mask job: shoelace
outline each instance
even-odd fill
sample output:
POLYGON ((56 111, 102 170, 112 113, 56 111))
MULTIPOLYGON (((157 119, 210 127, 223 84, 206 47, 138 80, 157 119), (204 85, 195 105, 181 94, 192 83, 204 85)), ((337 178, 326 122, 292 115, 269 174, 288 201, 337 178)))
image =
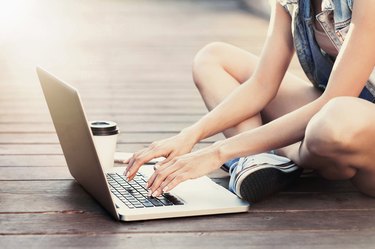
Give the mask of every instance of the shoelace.
POLYGON ((238 168, 238 170, 242 170, 245 167, 251 167, 255 165, 259 165, 267 163, 265 158, 266 157, 268 153, 260 153, 262 154, 257 154, 249 156, 243 157, 242 157, 237 161, 232 164, 229 168, 229 172, 231 175, 233 171, 238 168))
POLYGON ((241 171, 246 163, 247 165, 247 162, 254 164, 255 162, 255 157, 258 155, 254 155, 252 156, 242 157, 231 165, 229 169, 229 173, 232 174, 233 170, 237 168, 237 167, 241 167, 240 169, 241 171), (238 166, 239 165, 241 166, 238 166))

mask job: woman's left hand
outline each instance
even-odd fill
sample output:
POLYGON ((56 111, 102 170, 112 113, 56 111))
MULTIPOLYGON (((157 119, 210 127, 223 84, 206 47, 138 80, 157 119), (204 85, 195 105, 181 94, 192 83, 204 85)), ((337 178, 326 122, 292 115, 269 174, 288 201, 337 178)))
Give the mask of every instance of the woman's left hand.
POLYGON ((149 179, 147 185, 149 189, 149 195, 155 197, 159 196, 164 192, 170 191, 180 183, 189 179, 197 178, 205 175, 219 168, 223 163, 218 148, 217 143, 201 150, 193 152, 180 156, 176 157, 168 162, 164 163, 158 164, 153 175, 149 179))

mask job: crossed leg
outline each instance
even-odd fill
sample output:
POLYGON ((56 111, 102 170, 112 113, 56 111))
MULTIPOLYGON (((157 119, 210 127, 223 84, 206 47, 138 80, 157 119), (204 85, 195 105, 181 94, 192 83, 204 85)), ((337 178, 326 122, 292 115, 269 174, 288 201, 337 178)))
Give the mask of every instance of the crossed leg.
MULTIPOLYGON (((307 127, 304 140, 300 142, 278 150, 280 154, 288 157, 302 167, 314 169, 325 178, 332 179, 351 179, 353 183, 359 190, 368 195, 375 196, 375 139, 367 139, 375 137, 375 129, 372 125, 375 121, 375 105, 367 101, 356 98, 342 97, 332 100, 313 117, 307 127)), ((199 51, 194 61, 193 70, 194 81, 208 109, 212 110, 233 90, 248 79, 253 73, 257 65, 258 59, 255 55, 231 45, 217 42, 208 45, 199 51)), ((318 98, 322 94, 309 83, 287 72, 282 82, 277 95, 265 108, 262 112, 230 129, 223 132, 226 137, 230 137, 278 118, 318 98)))
POLYGON ((325 178, 335 180, 339 180, 350 179, 355 186, 363 193, 375 197, 375 126, 373 125, 375 121, 375 105, 365 100, 353 97, 338 97, 327 103, 310 121, 306 129, 305 138, 299 145, 292 148, 286 148, 285 152, 288 157, 302 167, 315 169, 321 175, 325 178))

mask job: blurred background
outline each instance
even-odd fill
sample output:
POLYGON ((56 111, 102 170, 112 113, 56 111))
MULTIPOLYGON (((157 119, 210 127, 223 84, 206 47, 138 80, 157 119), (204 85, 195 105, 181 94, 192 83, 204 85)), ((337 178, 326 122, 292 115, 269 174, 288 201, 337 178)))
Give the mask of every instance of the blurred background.
POLYGON ((1 82, 22 81, 19 77, 32 67, 39 64, 50 68, 61 67, 81 71, 93 65, 102 65, 108 70, 123 69, 129 66, 133 69, 148 60, 150 66, 158 55, 162 55, 166 59, 163 63, 177 63, 182 58, 172 58, 171 54, 180 55, 173 52, 179 49, 192 49, 190 55, 193 56, 197 49, 210 41, 223 40, 249 47, 251 41, 247 40, 253 29, 258 27, 257 23, 246 17, 246 11, 253 7, 257 13, 259 10, 253 6, 254 2, 265 3, 266 1, 256 0, 248 1, 244 0, 188 1, 183 0, 167 1, 146 1, 142 0, 134 1, 125 0, 93 1, 82 0, 76 1, 17 0, 9 1, 2 0, 0 11, 1 59, 1 82), (124 60, 131 64, 125 66, 124 60))
MULTIPOLYGON (((35 71, 35 66, 40 65, 76 87, 80 90, 89 119, 111 119, 118 122, 123 132, 142 133, 151 133, 162 130, 167 136, 178 131, 199 118, 206 110, 192 83, 191 70, 192 61, 197 51, 205 45, 214 41, 226 41, 259 54, 267 28, 267 19, 250 13, 246 1, 234 0, 153 0, 109 0, 105 1, 93 0, 15 0, 9 1, 1 0, 0 19, 0 128, 7 133, 2 135, 1 144, 7 144, 0 153, 10 154, 25 150, 32 151, 22 147, 38 143, 41 151, 46 142, 55 147, 51 152, 60 153, 57 142, 35 71), (12 150, 9 142, 17 144, 16 151, 12 150), (10 140, 4 136, 11 136, 10 140)), ((151 142, 161 136, 151 134, 146 141, 133 141, 138 143, 151 142)), ((133 150, 144 145, 139 144, 128 148, 133 150)), ((120 139, 120 142, 132 142, 128 135, 128 139, 120 139)))

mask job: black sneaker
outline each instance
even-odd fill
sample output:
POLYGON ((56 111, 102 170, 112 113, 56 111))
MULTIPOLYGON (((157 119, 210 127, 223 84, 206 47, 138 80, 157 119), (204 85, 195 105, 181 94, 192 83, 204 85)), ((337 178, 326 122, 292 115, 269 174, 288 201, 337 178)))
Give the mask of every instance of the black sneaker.
POLYGON ((231 175, 229 186, 230 190, 238 195, 239 197, 252 203, 258 202, 266 197, 275 193, 283 189, 287 186, 295 181, 300 175, 303 170, 288 158, 269 153, 264 153, 256 155, 240 158, 236 167, 231 167, 230 173, 231 175))

